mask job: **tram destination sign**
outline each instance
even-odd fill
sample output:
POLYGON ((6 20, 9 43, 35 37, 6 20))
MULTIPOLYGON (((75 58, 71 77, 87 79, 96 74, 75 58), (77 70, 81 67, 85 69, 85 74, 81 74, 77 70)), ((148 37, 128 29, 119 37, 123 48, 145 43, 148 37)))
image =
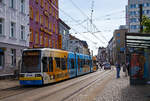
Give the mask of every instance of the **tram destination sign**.
POLYGON ((23 53, 23 55, 28 56, 36 56, 40 54, 40 53, 36 51, 37 52, 33 51, 27 51, 23 53))

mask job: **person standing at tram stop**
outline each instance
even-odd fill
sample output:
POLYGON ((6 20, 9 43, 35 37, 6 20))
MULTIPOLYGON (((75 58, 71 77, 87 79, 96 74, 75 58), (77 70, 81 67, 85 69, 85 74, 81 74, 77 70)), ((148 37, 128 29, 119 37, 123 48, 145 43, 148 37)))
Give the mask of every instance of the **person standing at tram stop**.
POLYGON ((122 66, 123 67, 123 71, 125 75, 126 78, 127 76, 127 72, 128 74, 126 64, 124 62, 122 66))
POLYGON ((116 78, 120 78, 120 68, 121 70, 120 66, 120 62, 117 61, 116 64, 116 78))

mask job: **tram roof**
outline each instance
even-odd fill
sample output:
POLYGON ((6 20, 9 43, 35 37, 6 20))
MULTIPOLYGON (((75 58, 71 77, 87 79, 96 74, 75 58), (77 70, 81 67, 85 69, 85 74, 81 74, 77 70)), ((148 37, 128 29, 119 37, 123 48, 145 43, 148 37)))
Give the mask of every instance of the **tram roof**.
POLYGON ((64 51, 62 52, 67 52, 67 51, 59 49, 47 48, 34 48, 30 49, 24 49, 25 51, 30 50, 40 50, 45 51, 47 50, 52 51, 56 51, 60 52, 64 51))

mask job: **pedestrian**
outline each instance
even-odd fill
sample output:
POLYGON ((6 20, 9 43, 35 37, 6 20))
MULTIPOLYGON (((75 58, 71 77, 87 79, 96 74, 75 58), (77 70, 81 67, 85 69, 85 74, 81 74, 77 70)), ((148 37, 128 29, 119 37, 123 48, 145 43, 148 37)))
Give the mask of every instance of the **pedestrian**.
POLYGON ((125 63, 123 63, 122 67, 123 65, 123 71, 125 75, 126 78, 127 76, 127 68, 125 63))
POLYGON ((130 70, 129 72, 130 65, 128 61, 126 64, 126 66, 128 75, 130 75, 130 70))
POLYGON ((116 70, 117 74, 116 72, 116 78, 120 78, 120 62, 116 62, 116 70))

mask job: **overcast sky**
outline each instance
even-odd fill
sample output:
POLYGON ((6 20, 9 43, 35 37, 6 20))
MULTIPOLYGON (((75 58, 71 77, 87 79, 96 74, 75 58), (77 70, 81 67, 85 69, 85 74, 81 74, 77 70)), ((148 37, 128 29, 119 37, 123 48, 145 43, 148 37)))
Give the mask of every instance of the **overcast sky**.
POLYGON ((82 40, 88 41, 86 42, 88 43, 90 50, 94 50, 94 55, 96 55, 98 51, 98 47, 104 46, 105 47, 107 46, 108 42, 111 38, 113 35, 113 31, 119 27, 121 25, 125 25, 125 5, 127 5, 127 0, 59 0, 59 17, 67 24, 72 28, 70 31, 71 34, 82 40), (94 1, 93 8, 93 24, 95 24, 97 28, 97 30, 93 28, 90 27, 90 21, 86 19, 90 18, 91 15, 92 1, 94 1), (95 31, 94 35, 88 32, 92 30, 94 33, 95 31))

